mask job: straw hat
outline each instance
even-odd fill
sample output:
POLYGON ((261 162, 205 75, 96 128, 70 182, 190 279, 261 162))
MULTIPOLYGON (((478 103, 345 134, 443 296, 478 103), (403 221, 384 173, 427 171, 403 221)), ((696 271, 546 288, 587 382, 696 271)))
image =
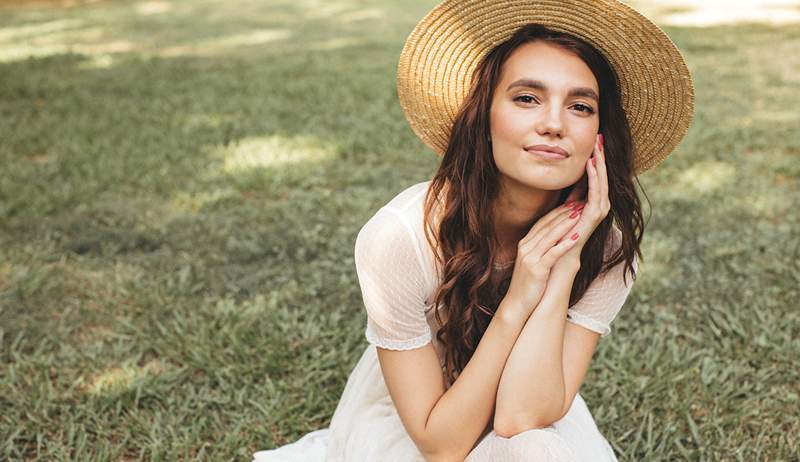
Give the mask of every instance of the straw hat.
POLYGON ((623 106, 631 129, 634 152, 634 172, 641 173, 661 163, 684 137, 693 117, 694 91, 691 75, 677 47, 661 29, 634 9, 616 0, 445 0, 428 13, 416 26, 405 43, 398 63, 397 86, 400 104, 413 130, 420 139, 440 156, 444 153, 455 116, 468 92, 472 74, 479 62, 492 48, 511 37, 516 30, 527 23, 540 23, 554 30, 569 33, 590 43, 603 54, 617 73, 623 106))

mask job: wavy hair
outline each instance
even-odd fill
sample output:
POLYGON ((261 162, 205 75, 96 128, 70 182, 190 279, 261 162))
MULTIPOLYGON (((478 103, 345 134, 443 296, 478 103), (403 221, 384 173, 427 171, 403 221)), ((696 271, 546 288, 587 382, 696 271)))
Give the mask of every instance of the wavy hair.
MULTIPOLYGON (((642 219, 641 205, 634 186, 633 151, 630 129, 621 102, 617 76, 607 60, 593 46, 572 35, 552 30, 540 24, 530 23, 518 29, 513 36, 490 51, 481 61, 472 75, 471 88, 455 118, 447 147, 437 171, 431 181, 424 207, 426 239, 433 249, 442 282, 434 296, 434 307, 443 307, 447 321, 442 321, 439 309, 435 309, 435 316, 441 327, 436 334, 445 351, 445 378, 451 385, 469 361, 508 288, 512 273, 509 269, 504 270, 499 281, 491 277, 499 247, 492 220, 494 203, 498 197, 500 174, 494 161, 489 136, 490 108, 495 88, 500 80, 502 66, 516 48, 526 43, 544 41, 570 51, 583 60, 594 74, 600 89, 599 115, 601 132, 604 136, 611 209, 586 242, 580 256, 581 265, 572 287, 569 306, 573 306, 582 297, 589 285, 599 274, 623 260, 635 279, 632 263, 635 252, 642 259, 640 247, 645 224, 642 219), (604 262, 605 246, 614 221, 621 232, 623 244, 604 262), (434 223, 434 213, 441 206, 439 223, 434 223)), ((564 202, 574 185, 560 191, 558 205, 564 202)))

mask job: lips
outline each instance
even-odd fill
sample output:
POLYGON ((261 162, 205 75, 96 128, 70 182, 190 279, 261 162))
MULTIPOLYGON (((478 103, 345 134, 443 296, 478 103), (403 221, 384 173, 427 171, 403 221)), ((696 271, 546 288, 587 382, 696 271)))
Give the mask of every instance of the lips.
POLYGON ((535 151, 560 155, 562 157, 568 157, 569 155, 565 150, 557 146, 553 146, 541 144, 537 145, 527 146, 523 149, 530 152, 535 151))

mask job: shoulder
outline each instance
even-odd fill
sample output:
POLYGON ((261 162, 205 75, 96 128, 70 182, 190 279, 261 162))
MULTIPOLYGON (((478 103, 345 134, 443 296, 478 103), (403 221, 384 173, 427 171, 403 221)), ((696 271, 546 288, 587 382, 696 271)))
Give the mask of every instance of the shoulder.
POLYGON ((410 234, 411 241, 416 241, 416 229, 420 223, 421 213, 425 195, 430 181, 425 181, 406 187, 394 196, 377 210, 367 221, 359 231, 357 241, 368 236, 380 235, 383 239, 401 239, 410 234))
POLYGON ((429 182, 426 181, 409 186, 398 193, 376 211, 361 228, 356 239, 356 250, 366 247, 370 241, 380 247, 392 246, 404 248, 414 247, 417 242, 416 226, 419 220, 418 207, 422 204, 429 182))
POLYGON ((383 206, 384 207, 405 213, 416 211, 416 208, 423 203, 431 181, 423 181, 407 187, 394 196, 390 201, 383 206))

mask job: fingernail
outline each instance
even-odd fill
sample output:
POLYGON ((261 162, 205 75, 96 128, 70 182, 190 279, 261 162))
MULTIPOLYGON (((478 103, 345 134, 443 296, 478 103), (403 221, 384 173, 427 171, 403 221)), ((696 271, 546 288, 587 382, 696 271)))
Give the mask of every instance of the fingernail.
POLYGON ((596 159, 593 155, 592 160, 593 167, 594 166, 596 166, 596 159))
POLYGON ((580 216, 581 210, 574 210, 569 216, 569 218, 576 218, 579 214, 580 216))
POLYGON ((576 233, 571 236, 571 240, 577 240, 579 235, 580 234, 576 233))
POLYGON ((602 133, 600 135, 600 140, 601 148, 604 144, 604 137, 602 133))

